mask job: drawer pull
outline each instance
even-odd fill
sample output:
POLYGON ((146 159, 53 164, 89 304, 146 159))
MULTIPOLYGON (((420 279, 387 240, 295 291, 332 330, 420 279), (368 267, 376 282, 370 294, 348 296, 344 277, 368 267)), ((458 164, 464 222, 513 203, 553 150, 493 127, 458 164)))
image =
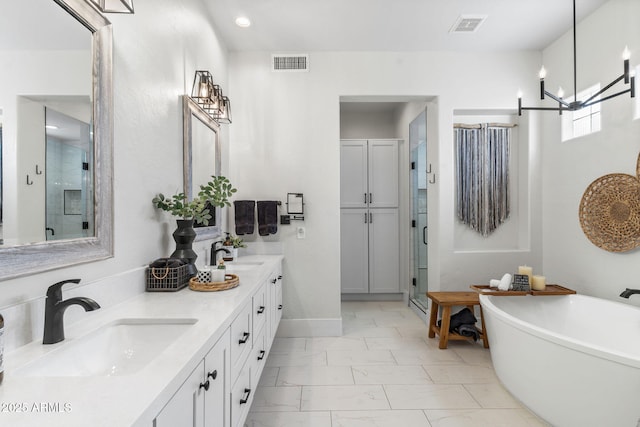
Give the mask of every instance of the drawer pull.
POLYGON ((257 314, 261 314, 264 313, 265 309, 265 306, 260 306, 258 310, 257 309, 257 314))
POLYGON ((200 383, 199 387, 200 389, 203 388, 206 390, 204 391, 208 391, 210 387, 210 383, 208 379, 206 382, 202 383, 200 383))
POLYGON ((283 309, 283 305, 281 303, 278 307, 278 310, 282 310, 283 309))
POLYGON ((218 374, 217 371, 217 370, 212 371, 214 372, 209 372, 207 376, 208 378, 212 378, 214 380, 216 379, 218 374))
POLYGON ((265 351, 263 350, 261 350, 257 359, 258 360, 263 360, 265 355, 265 351))
POLYGON ((244 398, 240 400, 240 405, 245 404, 248 402, 251 391, 251 389, 244 388, 244 392, 246 395, 244 398))
POLYGON ((244 331, 243 336, 239 341, 239 344, 245 344, 247 342, 250 335, 250 333, 249 332, 245 332, 244 331))

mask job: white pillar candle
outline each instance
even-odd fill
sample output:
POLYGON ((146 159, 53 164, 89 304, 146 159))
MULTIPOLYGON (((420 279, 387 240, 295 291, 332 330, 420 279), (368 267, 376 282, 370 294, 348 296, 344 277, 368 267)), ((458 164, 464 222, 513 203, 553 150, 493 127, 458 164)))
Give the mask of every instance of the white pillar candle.
POLYGON ((526 266, 519 266, 518 269, 518 274, 523 275, 527 275, 529 279, 529 283, 531 284, 532 280, 532 267, 526 266))
POLYGON ((545 276, 534 275, 532 279, 532 289, 540 291, 545 290, 546 286, 546 281, 545 276))

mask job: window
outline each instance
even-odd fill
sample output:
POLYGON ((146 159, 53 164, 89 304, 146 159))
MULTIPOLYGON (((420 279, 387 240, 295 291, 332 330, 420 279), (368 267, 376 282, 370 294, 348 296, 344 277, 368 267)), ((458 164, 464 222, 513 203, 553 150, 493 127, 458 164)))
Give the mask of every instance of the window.
MULTIPOLYGON (((600 111, 600 102, 573 112, 563 112, 562 119, 562 141, 564 141, 597 132, 601 130, 600 122, 601 118, 600 111)), ((578 93, 577 100, 585 100, 600 90, 600 85, 598 84, 578 93)), ((572 96, 565 99, 570 101, 574 99, 572 96)), ((600 99, 599 95, 594 100, 600 99)))

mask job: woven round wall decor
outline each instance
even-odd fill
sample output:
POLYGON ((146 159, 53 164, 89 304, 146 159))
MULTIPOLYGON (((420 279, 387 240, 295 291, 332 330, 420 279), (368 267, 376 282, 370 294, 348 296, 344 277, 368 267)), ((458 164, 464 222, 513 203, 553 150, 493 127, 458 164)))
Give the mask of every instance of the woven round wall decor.
MULTIPOLYGON (((612 252, 625 252, 637 248, 640 244, 640 178, 626 174, 609 174, 594 180, 585 191, 581 201, 579 211, 580 223, 584 233, 593 244, 605 250, 612 252)), ((636 166, 640 168, 640 155, 636 166)))

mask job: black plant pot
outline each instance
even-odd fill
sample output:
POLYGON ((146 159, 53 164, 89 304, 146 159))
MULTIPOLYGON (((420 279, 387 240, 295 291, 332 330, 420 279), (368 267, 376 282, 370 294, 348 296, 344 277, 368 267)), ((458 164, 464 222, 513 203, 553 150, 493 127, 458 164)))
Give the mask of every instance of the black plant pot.
POLYGON ((192 248, 192 244, 196 237, 196 233, 193 227, 193 219, 188 220, 177 220, 177 229, 173 232, 173 237, 176 243, 176 250, 171 255, 172 258, 181 258, 189 263, 188 273, 192 277, 197 275, 197 269, 195 265, 195 261, 197 258, 197 254, 192 248))

